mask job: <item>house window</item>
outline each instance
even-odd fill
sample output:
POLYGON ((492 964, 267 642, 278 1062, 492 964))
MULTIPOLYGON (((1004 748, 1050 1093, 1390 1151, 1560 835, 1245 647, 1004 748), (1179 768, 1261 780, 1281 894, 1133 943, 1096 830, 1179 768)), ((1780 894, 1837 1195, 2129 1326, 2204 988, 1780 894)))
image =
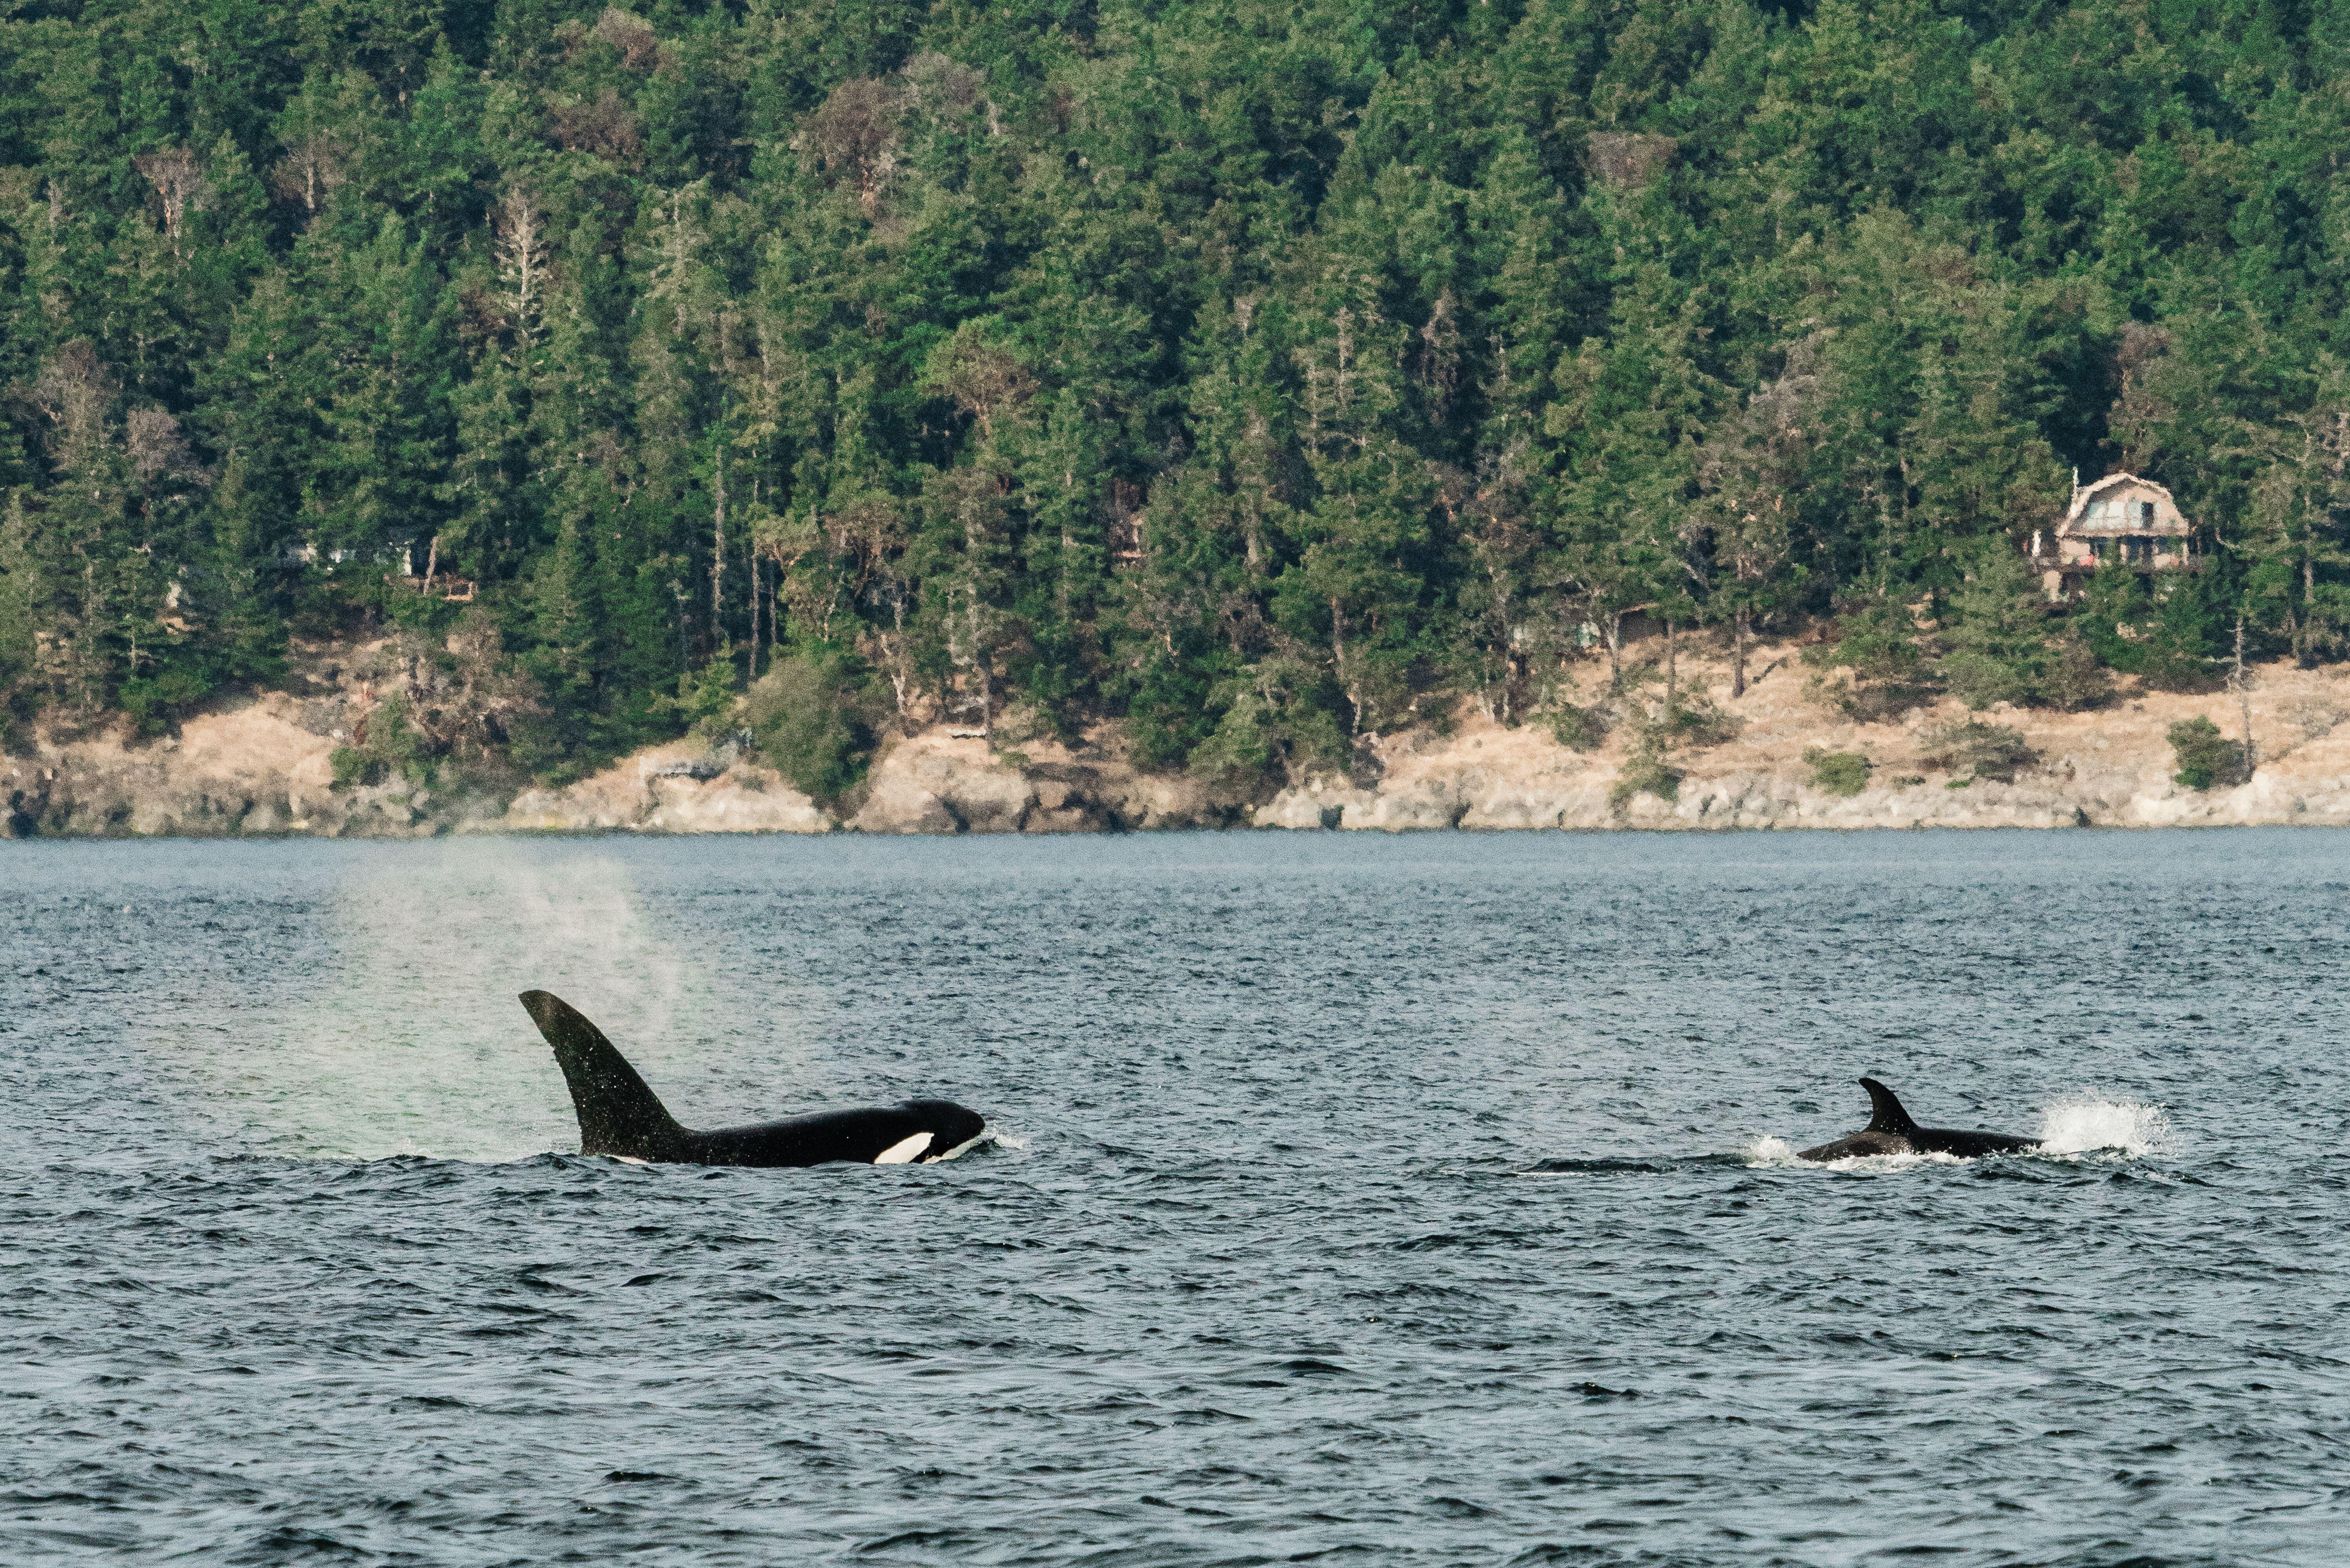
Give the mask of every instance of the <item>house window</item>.
POLYGON ((2156 515, 2156 504, 2150 502, 2138 504, 2138 511, 2141 523, 2149 527, 2153 524, 2156 515))

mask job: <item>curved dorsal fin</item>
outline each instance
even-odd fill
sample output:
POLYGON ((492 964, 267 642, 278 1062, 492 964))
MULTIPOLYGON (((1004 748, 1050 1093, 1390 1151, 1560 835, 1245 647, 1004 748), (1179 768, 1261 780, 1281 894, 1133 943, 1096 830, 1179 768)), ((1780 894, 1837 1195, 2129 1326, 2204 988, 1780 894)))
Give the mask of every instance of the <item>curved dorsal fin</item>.
POLYGON ((555 1054, 566 1077, 580 1126, 582 1153, 651 1158, 683 1131, 625 1058, 589 1020, 549 992, 531 990, 519 997, 555 1054))
POLYGON ((1873 1111, 1872 1119, 1865 1130, 1906 1136, 1917 1130, 1917 1126, 1892 1091, 1876 1079, 1864 1076, 1858 1081, 1870 1096, 1873 1111))

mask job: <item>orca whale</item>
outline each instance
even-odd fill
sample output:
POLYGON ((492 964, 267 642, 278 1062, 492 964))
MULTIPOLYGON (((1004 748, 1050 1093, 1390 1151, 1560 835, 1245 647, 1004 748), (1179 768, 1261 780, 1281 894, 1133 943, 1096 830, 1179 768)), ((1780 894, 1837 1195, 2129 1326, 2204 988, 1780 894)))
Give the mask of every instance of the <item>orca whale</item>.
POLYGON ((1866 1127, 1856 1134, 1797 1153, 1800 1159, 1823 1162, 1857 1157, 1916 1153, 1945 1153, 1966 1158, 2038 1147, 2038 1140, 1984 1131, 1922 1127, 1917 1125, 1890 1089, 1872 1077, 1858 1080, 1870 1096, 1874 1114, 1866 1127))
POLYGON ((599 1029, 577 1011, 546 991, 523 992, 519 998, 552 1049, 567 1080, 580 1127, 581 1151, 646 1162, 792 1168, 836 1161, 878 1164, 931 1163, 955 1157, 978 1140, 986 1127, 983 1116, 951 1102, 919 1099, 890 1106, 837 1110, 745 1127, 698 1131, 680 1125, 599 1029))

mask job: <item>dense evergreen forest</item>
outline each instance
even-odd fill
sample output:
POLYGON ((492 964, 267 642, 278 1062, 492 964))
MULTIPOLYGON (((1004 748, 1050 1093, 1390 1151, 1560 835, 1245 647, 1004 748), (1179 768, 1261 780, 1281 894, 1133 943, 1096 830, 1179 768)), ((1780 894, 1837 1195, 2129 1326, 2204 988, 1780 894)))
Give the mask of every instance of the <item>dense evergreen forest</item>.
POLYGON ((0 722, 16 734, 123 711, 153 732, 219 693, 280 680, 293 640, 388 629, 414 655, 375 744, 411 763, 567 775, 643 742, 752 715, 811 788, 841 788, 872 732, 923 719, 1062 729, 1115 717, 1147 761, 1249 779, 1347 759, 1353 740, 1475 704, 1504 722, 1578 725, 1626 611, 1734 646, 1811 626, 1831 695, 1865 709, 1950 690, 1974 702, 2094 702, 2109 667, 2181 685, 2207 680, 2241 618, 2260 655, 2320 659, 2350 627, 2350 9, 2316 0, 838 0, 651 3, 635 13, 574 0, 13 0, 0 34, 0 722), (2170 582, 2106 572, 2080 606, 2046 607, 2018 550, 2085 480, 2119 467, 2161 481, 2202 530, 2213 569, 2170 582))

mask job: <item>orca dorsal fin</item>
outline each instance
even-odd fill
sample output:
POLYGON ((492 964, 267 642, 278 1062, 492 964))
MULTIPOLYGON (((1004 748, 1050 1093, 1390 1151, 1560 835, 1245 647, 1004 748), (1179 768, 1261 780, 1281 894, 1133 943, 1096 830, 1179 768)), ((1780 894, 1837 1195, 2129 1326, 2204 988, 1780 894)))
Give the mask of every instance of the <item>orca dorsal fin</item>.
POLYGON ((1872 1102, 1873 1115, 1866 1131, 1907 1136, 1918 1130, 1917 1126, 1892 1091, 1876 1079, 1864 1076, 1858 1081, 1867 1092, 1872 1102))
POLYGON ((629 1064, 593 1023, 552 993, 536 990, 521 993, 520 1000, 552 1048, 567 1082, 580 1128, 582 1152, 650 1158, 684 1132, 629 1064))

